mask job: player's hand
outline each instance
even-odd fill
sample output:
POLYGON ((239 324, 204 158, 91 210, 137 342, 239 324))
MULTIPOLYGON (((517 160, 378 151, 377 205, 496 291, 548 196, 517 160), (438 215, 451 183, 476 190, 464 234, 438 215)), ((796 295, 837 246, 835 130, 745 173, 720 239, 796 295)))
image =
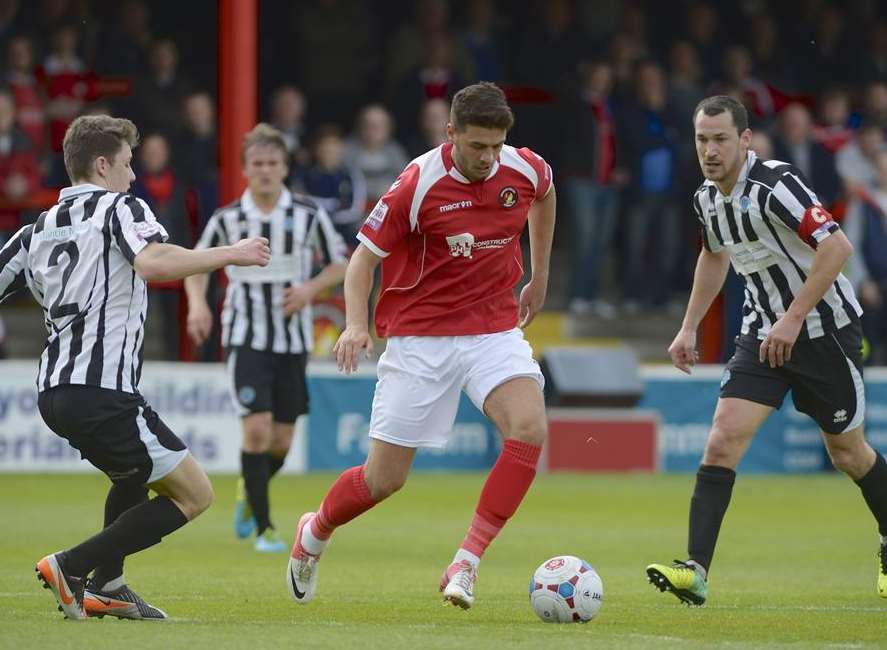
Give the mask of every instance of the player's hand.
POLYGON ((804 321, 785 315, 770 328, 769 332, 759 347, 759 359, 761 363, 768 362, 771 368, 779 367, 790 361, 792 350, 804 321))
POLYGON ((248 266, 257 265, 262 267, 267 266, 271 258, 271 252, 268 239, 263 237, 255 237, 241 240, 231 246, 233 257, 232 264, 238 266, 248 266))
POLYGON ((697 336, 695 330, 689 330, 681 329, 667 350, 674 366, 683 372, 689 375, 693 366, 697 363, 699 356, 696 347, 696 342, 697 336))
POLYGON ((547 282, 531 279, 522 289, 520 293, 519 304, 519 327, 523 328, 529 325, 540 310, 544 304, 547 291, 547 282))
POLYGON ((882 298, 881 291, 877 283, 871 280, 866 280, 860 285, 859 296, 864 305, 876 309, 880 307, 883 301, 882 298))
POLYGON ((311 302, 314 296, 314 291, 307 285, 301 285, 288 287, 284 291, 284 297, 283 308, 284 316, 288 317, 302 310, 307 304, 311 302))
POLYGON ((206 340, 210 333, 213 321, 213 316, 206 302, 204 301, 189 305, 187 320, 187 333, 195 345, 199 346, 206 340))
POLYGON ((349 374, 357 370, 359 359, 362 354, 369 359, 373 353, 373 342, 366 328, 347 326, 332 349, 336 356, 337 366, 340 371, 349 374))

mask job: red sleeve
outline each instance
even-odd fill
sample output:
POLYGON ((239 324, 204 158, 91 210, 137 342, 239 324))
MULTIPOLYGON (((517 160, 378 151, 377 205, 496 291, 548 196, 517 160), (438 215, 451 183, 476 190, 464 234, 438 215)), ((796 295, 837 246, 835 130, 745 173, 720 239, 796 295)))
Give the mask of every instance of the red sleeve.
POLYGON ((418 181, 420 170, 417 164, 409 164, 379 200, 367 217, 358 235, 358 239, 376 254, 383 257, 387 256, 402 239, 413 229, 410 218, 411 207, 418 181))
POLYGON ((537 177, 536 192, 535 196, 536 200, 542 199, 548 192, 551 187, 553 180, 552 171, 550 165, 542 158, 530 149, 525 147, 517 150, 519 155, 530 164, 536 173, 537 177))

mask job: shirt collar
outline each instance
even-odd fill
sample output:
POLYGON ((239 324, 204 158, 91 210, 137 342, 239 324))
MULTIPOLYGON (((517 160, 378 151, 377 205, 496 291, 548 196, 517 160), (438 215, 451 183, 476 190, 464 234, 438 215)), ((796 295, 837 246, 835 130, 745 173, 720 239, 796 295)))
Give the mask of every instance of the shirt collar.
MULTIPOLYGON (((241 198, 241 206, 245 212, 255 212, 262 216, 269 216, 262 212, 257 206, 248 188, 244 192, 241 198)), ((280 210, 285 211, 292 202, 292 197, 290 191, 284 186, 277 202, 271 214, 280 210)))
POLYGON ((64 188, 60 191, 59 198, 60 202, 81 194, 99 191, 109 191, 105 188, 91 183, 83 183, 64 188))
MULTIPOLYGON (((441 155, 449 176, 461 183, 466 184, 470 184, 475 181, 470 180, 461 173, 456 166, 452 156, 453 143, 445 143, 441 148, 441 155)), ((486 181, 493 177, 498 171, 500 164, 498 159, 493 162, 490 172, 483 180, 486 181)))
MULTIPOLYGON (((730 196, 732 198, 742 194, 750 170, 754 165, 758 158, 755 152, 748 149, 746 161, 742 166, 730 196)), ((706 180, 705 184, 710 186, 717 187, 714 181, 706 180)), ((720 190, 717 191, 720 195, 720 190)))

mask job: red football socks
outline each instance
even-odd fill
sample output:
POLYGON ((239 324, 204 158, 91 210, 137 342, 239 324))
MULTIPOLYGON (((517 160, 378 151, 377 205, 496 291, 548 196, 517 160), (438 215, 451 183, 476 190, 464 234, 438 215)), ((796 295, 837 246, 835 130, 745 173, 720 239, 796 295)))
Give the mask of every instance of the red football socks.
POLYGON ((350 521, 373 507, 377 502, 372 499, 364 475, 364 466, 360 465, 344 471, 331 487, 323 501, 317 514, 312 521, 311 529, 315 537, 320 540, 327 540, 336 528, 350 521))
POLYGON ((488 476, 480 496, 476 512, 461 548, 480 558, 508 520, 516 511, 533 481, 536 473, 536 467, 542 448, 512 439, 507 439, 499 458, 488 476))

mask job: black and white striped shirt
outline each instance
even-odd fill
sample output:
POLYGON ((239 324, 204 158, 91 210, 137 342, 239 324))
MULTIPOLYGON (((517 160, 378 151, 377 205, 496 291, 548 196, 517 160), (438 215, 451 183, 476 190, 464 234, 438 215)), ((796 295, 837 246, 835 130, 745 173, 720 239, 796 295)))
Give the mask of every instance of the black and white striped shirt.
POLYGON ((63 384, 83 384, 136 393, 141 371, 147 298, 146 284, 133 269, 135 256, 151 242, 165 242, 167 234, 144 201, 131 195, 111 192, 89 183, 62 189, 58 204, 40 215, 36 222, 21 229, 0 251, 0 301, 26 285, 43 308, 48 337, 39 365, 37 383, 40 391, 63 384))
POLYGON ((269 240, 272 254, 271 263, 265 267, 225 267, 229 281, 222 316, 222 341, 226 348, 246 346, 256 350, 278 353, 293 353, 310 352, 313 347, 313 320, 311 304, 307 305, 297 314, 286 318, 283 313, 284 289, 309 281, 317 256, 321 265, 346 262, 344 241, 334 228, 325 210, 306 197, 295 195, 284 188, 276 206, 270 214, 265 214, 257 207, 248 190, 234 203, 218 210, 210 219, 196 247, 204 248, 235 243, 243 238, 262 236, 269 240))
MULTIPOLYGON (((796 167, 780 161, 758 159, 754 152, 750 151, 731 196, 723 196, 711 180, 703 183, 693 197, 693 208, 701 224, 703 245, 710 251, 728 249, 733 267, 745 280, 742 332, 763 339, 773 324, 784 315, 810 273, 816 245, 840 228, 825 210, 796 167)), ((861 316, 862 311, 849 281, 841 273, 816 306, 807 316, 798 339, 816 338, 839 329, 861 316)))

